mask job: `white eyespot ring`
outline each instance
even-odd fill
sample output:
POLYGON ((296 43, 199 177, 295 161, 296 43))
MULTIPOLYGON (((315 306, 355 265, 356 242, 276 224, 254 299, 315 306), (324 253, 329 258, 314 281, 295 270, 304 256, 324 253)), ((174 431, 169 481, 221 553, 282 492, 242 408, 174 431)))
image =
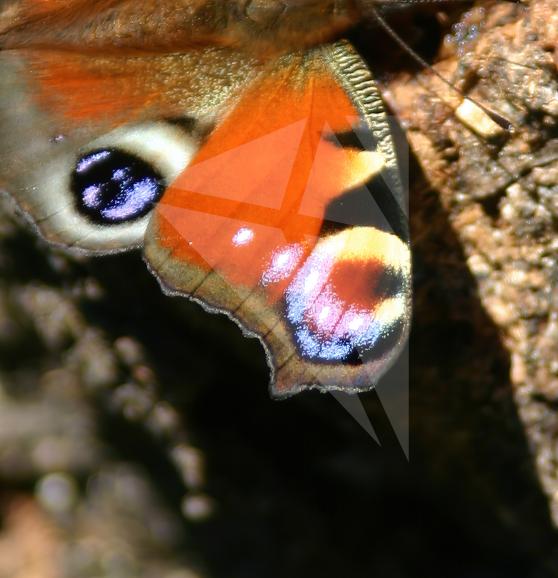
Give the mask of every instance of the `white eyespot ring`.
POLYGON ((40 173, 41 182, 34 185, 35 192, 41 190, 40 211, 33 211, 38 228, 46 238, 60 244, 91 253, 117 252, 142 245, 150 214, 125 222, 112 223, 96 222, 79 210, 75 192, 71 187, 72 177, 81 159, 89 153, 101 150, 114 150, 132 155, 153 168, 162 178, 162 183, 165 188, 187 167, 199 145, 198 141, 180 126, 161 121, 120 127, 92 141, 75 151, 62 146, 59 154, 52 156, 40 173))

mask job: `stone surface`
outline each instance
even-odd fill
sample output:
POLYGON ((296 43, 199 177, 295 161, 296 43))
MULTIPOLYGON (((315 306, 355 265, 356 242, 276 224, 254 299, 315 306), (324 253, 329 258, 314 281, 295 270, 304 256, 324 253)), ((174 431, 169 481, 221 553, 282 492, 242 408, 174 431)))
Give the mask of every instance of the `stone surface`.
POLYGON ((541 483, 549 498, 553 519, 558 523, 558 474, 556 455, 558 376, 557 286, 558 272, 556 225, 558 212, 558 83, 556 52, 558 37, 558 3, 554 0, 542 0, 518 5, 499 2, 469 13, 455 35, 446 41, 446 58, 437 65, 437 71, 480 103, 511 122, 512 130, 501 132, 493 138, 481 138, 457 119, 452 110, 462 98, 427 72, 407 82, 399 79, 392 86, 392 103, 406 127, 410 141, 425 174, 439 196, 440 210, 446 213, 448 222, 459 243, 467 269, 474 279, 478 300, 497 330, 509 368, 510 386, 541 483), (477 31, 464 42, 460 39, 471 26, 477 31))

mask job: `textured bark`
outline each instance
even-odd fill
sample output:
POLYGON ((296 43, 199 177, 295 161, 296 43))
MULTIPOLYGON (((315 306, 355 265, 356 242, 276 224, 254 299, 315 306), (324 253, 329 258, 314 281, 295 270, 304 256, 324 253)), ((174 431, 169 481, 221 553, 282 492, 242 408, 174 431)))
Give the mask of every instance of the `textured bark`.
MULTIPOLYGON (((415 284, 415 315, 411 347, 411 460, 404 460, 375 392, 362 396, 384 446, 379 449, 330 396, 309 393, 281 403, 269 400, 263 349, 225 318, 209 315, 184 299, 164 297, 136 253, 88 260, 69 256, 36 239, 16 217, 8 201, 0 213, 0 477, 1 488, 0 578, 160 577, 165 578, 311 576, 558 576, 558 540, 551 519, 556 519, 558 405, 556 260, 558 79, 555 54, 558 11, 556 0, 533 0, 525 4, 483 3, 485 13, 471 12, 437 58, 436 68, 457 86, 512 121, 517 130, 482 139, 452 112, 460 97, 428 72, 414 73, 393 48, 382 63, 376 48, 380 32, 355 37, 375 70, 391 71, 383 76, 387 99, 403 123, 418 162, 411 161, 411 213, 415 284)), ((402 22, 408 36, 437 20, 435 11, 423 11, 419 21, 402 22)))

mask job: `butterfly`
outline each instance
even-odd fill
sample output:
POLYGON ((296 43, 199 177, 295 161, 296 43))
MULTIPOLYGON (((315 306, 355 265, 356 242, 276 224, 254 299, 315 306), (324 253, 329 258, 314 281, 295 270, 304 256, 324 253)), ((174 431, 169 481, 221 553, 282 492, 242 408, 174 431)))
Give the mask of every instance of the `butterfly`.
POLYGON ((411 314, 411 268, 405 196, 390 128, 376 83, 362 58, 343 35, 375 1, 327 0, 16 0, 0 2, 0 188, 10 193, 44 239, 73 250, 99 255, 141 247, 146 263, 167 293, 188 296, 211 312, 225 313, 239 324, 246 335, 261 339, 271 368, 271 395, 281 398, 308 388, 356 392, 370 389, 397 358, 407 339, 411 314))

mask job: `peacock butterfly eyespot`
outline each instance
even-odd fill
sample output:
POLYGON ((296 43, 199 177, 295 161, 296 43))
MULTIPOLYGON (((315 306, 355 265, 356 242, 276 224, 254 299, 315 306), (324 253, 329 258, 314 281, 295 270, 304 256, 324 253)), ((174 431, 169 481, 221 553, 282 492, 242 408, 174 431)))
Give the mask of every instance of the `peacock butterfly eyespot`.
POLYGON ((409 252, 407 245, 394 235, 375 229, 363 227, 353 227, 332 235, 319 242, 286 291, 286 316, 293 329, 296 341, 304 357, 318 363, 345 363, 354 364, 355 358, 365 357, 366 353, 387 339, 399 327, 399 338, 404 328, 400 327, 400 321, 406 311, 409 270, 408 264, 409 252))
POLYGON ((37 216, 43 234, 57 243, 95 253, 113 252, 141 246, 151 213, 169 185, 187 165, 198 147, 197 138, 193 138, 187 128, 172 121, 161 121, 124 125, 95 138, 84 138, 77 148, 72 137, 55 140, 48 136, 49 147, 42 158, 35 158, 29 148, 28 166, 39 166, 42 170, 29 173, 29 179, 21 193, 33 204, 29 209, 37 216), (31 195, 36 190, 42 190, 44 195, 31 195))
POLYGON ((134 220, 142 217, 151 211, 154 205, 161 197, 165 189, 164 179, 160 172, 140 158, 125 151, 105 148, 91 151, 80 157, 71 178, 71 189, 75 195, 76 205, 79 211, 93 221, 102 224, 115 224, 134 220))

